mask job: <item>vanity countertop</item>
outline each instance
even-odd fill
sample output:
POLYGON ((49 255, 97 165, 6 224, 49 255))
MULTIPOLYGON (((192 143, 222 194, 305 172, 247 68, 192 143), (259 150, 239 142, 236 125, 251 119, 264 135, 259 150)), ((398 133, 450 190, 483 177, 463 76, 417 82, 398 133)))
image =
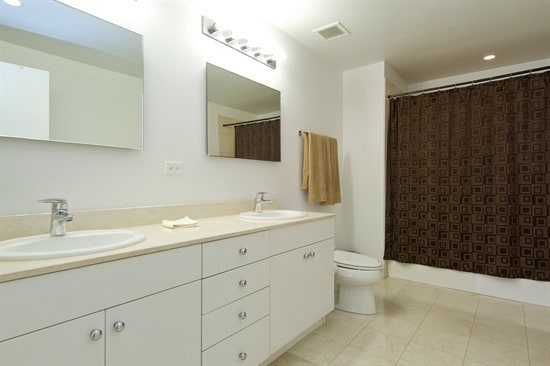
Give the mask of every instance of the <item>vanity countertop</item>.
POLYGON ((199 219, 200 227, 168 229, 159 224, 139 226, 128 228, 142 232, 146 235, 146 239, 138 244, 123 248, 99 253, 69 257, 38 260, 20 261, 0 261, 0 282, 5 282, 40 275, 116 260, 197 244, 223 239, 246 234, 268 230, 274 228, 334 217, 335 215, 330 213, 308 212, 306 217, 289 220, 276 220, 261 222, 244 221, 237 215, 213 217, 199 219))

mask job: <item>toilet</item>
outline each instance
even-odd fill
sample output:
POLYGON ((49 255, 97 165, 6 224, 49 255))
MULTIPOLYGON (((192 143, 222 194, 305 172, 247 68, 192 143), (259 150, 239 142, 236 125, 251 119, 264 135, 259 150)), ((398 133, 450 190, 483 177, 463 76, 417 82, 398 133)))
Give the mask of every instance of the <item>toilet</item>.
POLYGON ((364 255, 347 251, 336 250, 334 253, 334 262, 336 266, 335 277, 336 292, 335 301, 335 308, 344 311, 362 314, 376 314, 376 307, 373 290, 373 285, 381 279, 383 275, 383 263, 377 259, 364 255))

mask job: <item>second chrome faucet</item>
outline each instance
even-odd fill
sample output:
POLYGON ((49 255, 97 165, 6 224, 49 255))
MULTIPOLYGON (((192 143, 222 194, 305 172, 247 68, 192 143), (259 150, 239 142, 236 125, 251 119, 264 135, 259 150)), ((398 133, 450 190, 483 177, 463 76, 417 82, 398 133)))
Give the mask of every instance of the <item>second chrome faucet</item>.
POLYGON ((39 202, 46 203, 51 203, 52 205, 50 221, 50 236, 62 236, 66 235, 66 223, 73 220, 73 215, 69 214, 67 201, 65 199, 55 198, 49 198, 45 199, 39 200, 39 202))
POLYGON ((261 213, 262 207, 265 204, 271 204, 272 202, 273 201, 269 199, 271 195, 267 192, 259 192, 256 194, 255 201, 255 207, 254 212, 257 213, 261 213))

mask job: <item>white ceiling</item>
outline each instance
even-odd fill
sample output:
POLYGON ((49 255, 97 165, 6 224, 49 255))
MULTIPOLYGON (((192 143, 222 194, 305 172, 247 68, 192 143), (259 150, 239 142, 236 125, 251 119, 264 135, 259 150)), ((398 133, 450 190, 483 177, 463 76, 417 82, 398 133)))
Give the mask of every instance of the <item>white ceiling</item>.
POLYGON ((412 83, 550 58, 550 0, 337 0, 302 0, 282 1, 271 0, 276 6, 265 7, 262 16, 321 57, 343 70, 384 61, 390 64, 403 79, 412 83), (341 23, 351 32, 350 36, 328 41, 311 30, 337 21, 341 23), (489 62, 481 59, 488 54, 495 54, 497 58, 489 62))

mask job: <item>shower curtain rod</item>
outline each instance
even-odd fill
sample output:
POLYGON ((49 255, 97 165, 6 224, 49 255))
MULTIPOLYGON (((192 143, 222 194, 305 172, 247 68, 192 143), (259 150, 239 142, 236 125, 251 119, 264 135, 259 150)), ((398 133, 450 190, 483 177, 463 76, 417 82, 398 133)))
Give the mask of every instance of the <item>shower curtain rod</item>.
POLYGON ((414 94, 422 94, 428 92, 437 91, 441 90, 446 89, 456 88, 462 86, 478 84, 516 76, 535 73, 541 72, 545 71, 550 70, 550 66, 545 66, 541 67, 502 75, 480 79, 443 86, 424 89, 396 94, 387 96, 388 100, 389 99, 397 98, 414 94))
POLYGON ((224 124, 221 126, 226 127, 241 125, 256 123, 263 122, 267 122, 277 120, 281 119, 280 118, 280 116, 275 116, 273 117, 265 118, 253 120, 237 122, 233 123, 224 124))

